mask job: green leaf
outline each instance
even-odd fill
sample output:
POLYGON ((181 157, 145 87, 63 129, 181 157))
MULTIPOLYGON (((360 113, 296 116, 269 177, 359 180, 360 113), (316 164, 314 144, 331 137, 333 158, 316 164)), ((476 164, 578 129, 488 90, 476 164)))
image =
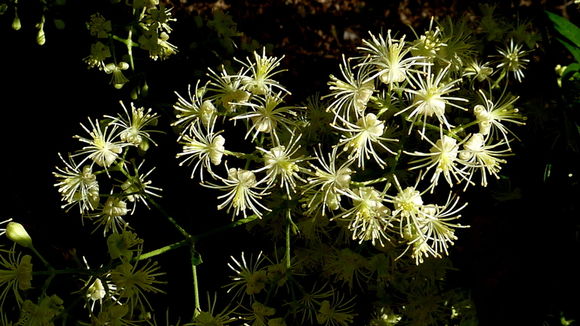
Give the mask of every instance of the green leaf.
POLYGON ((555 29, 573 43, 576 47, 580 47, 580 28, 565 18, 551 12, 545 11, 548 17, 554 24, 555 29))
POLYGON ((573 63, 569 65, 568 65, 562 74, 562 78, 568 78, 566 77, 570 74, 573 74, 580 71, 580 63, 573 63))
POLYGON ((573 56, 578 63, 580 63, 580 47, 576 46, 573 45, 569 43, 562 39, 558 39, 564 46, 573 56))

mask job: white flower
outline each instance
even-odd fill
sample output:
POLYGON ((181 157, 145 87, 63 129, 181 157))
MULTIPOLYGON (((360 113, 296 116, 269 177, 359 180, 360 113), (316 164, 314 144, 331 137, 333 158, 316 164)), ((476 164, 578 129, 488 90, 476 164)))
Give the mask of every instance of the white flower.
POLYGON ((150 132, 154 132, 157 130, 152 130, 146 129, 147 126, 156 126, 158 117, 156 113, 151 113, 151 109, 146 110, 143 108, 136 108, 132 102, 131 105, 131 113, 129 113, 123 102, 119 101, 124 110, 125 116, 119 115, 115 117, 105 115, 105 117, 113 119, 111 125, 117 126, 122 129, 119 134, 121 140, 135 146, 139 147, 144 141, 156 144, 151 138, 149 134, 150 132))
POLYGON ((123 71, 129 69, 129 64, 125 62, 119 62, 118 64, 112 63, 107 64, 103 67, 106 74, 112 74, 111 83, 117 89, 121 89, 129 80, 124 76, 123 71))
POLYGON ((357 166, 364 169, 364 162, 372 157, 380 167, 384 167, 387 163, 379 156, 374 147, 376 145, 390 153, 396 154, 382 143, 384 141, 398 141, 395 139, 391 139, 382 137, 385 130, 384 122, 380 120, 372 113, 368 113, 366 116, 362 117, 354 124, 339 117, 340 121, 346 126, 342 127, 333 124, 333 127, 346 133, 341 135, 339 146, 344 146, 343 151, 350 151, 350 158, 357 158, 357 166))
POLYGON ((411 113, 407 117, 415 122, 421 115, 423 118, 423 135, 427 118, 435 115, 441 125, 449 129, 453 128, 446 118, 445 112, 447 105, 462 109, 464 108, 450 101, 461 101, 468 102, 463 98, 449 96, 448 94, 458 89, 456 86, 462 79, 457 79, 447 82, 443 81, 446 77, 449 67, 448 66, 438 72, 436 76, 431 72, 431 65, 428 65, 425 74, 420 73, 409 75, 413 88, 406 88, 405 91, 413 95, 413 104, 406 108, 396 113, 397 115, 412 109, 411 113))
POLYGON ((363 66, 358 68, 356 75, 353 73, 350 64, 350 60, 347 61, 343 55, 343 64, 339 65, 344 81, 332 75, 330 77, 331 81, 328 83, 330 87, 331 93, 322 98, 330 97, 334 98, 327 109, 334 113, 335 117, 341 116, 346 120, 350 120, 350 116, 353 112, 356 118, 363 115, 366 108, 367 104, 375 90, 374 80, 369 78, 371 71, 371 66, 363 66))
POLYGON ((352 191, 346 192, 341 192, 352 199, 353 207, 335 217, 334 219, 339 218, 349 221, 348 228, 353 234, 352 236, 353 240, 357 240, 361 243, 364 241, 370 240, 374 246, 377 241, 382 247, 384 239, 390 241, 390 239, 386 232, 391 225, 392 219, 391 210, 383 204, 385 192, 381 193, 372 187, 360 187, 352 191))
POLYGON ((256 148, 263 153, 264 164, 264 168, 255 171, 267 170, 267 174, 266 178, 271 185, 276 179, 280 178, 280 186, 285 189, 288 196, 291 197, 291 193, 295 192, 296 184, 297 180, 304 182, 306 181, 297 174, 302 170, 298 164, 306 159, 302 157, 292 157, 300 148, 298 142, 302 136, 294 137, 293 134, 287 145, 279 145, 274 147, 269 150, 259 147, 256 148))
POLYGON ((389 195, 385 195, 385 200, 393 205, 394 209, 391 214, 395 218, 399 221, 400 225, 399 231, 401 236, 404 237, 406 230, 410 227, 416 226, 418 221, 423 216, 423 208, 424 204, 422 196, 426 191, 421 192, 417 190, 418 182, 422 179, 420 174, 414 186, 409 186, 404 189, 401 186, 396 176, 393 175, 397 192, 396 196, 389 195))
POLYGON ((421 61, 424 57, 416 56, 405 58, 410 51, 410 47, 405 47, 405 34, 399 39, 393 39, 391 36, 391 30, 388 30, 386 39, 380 34, 376 37, 370 33, 371 41, 363 40, 364 46, 358 48, 369 55, 369 59, 358 65, 372 65, 377 72, 373 74, 367 79, 373 79, 378 76, 381 81, 386 84, 400 83, 406 80, 408 72, 417 70, 412 69, 414 65, 426 65, 421 61))
POLYGON ((275 75, 286 70, 274 70, 279 66, 281 61, 284 57, 277 58, 275 57, 269 57, 265 55, 265 47, 262 50, 262 55, 260 55, 256 52, 254 52, 254 58, 253 62, 250 58, 245 59, 248 62, 237 61, 244 65, 250 74, 250 77, 245 74, 240 75, 242 84, 245 90, 257 95, 265 95, 271 92, 273 88, 277 88, 285 93, 290 94, 290 92, 283 87, 280 83, 272 78, 275 75))
POLYGON ((493 138, 497 138, 497 133, 500 133, 509 147, 508 133, 513 134, 504 124, 505 121, 519 125, 524 125, 524 118, 516 107, 513 105, 518 98, 514 96, 507 96, 506 100, 501 100, 494 104, 491 99, 488 99, 483 91, 479 90, 480 95, 484 104, 483 105, 479 104, 475 106, 473 110, 479 126, 479 133, 485 136, 489 135, 493 138))
POLYGON ((85 218, 94 219, 94 223, 97 224, 95 231, 101 226, 104 226, 103 235, 106 236, 108 232, 118 233, 125 228, 129 224, 122 218, 130 212, 125 201, 119 197, 110 195, 103 206, 101 207, 101 211, 96 213, 84 216, 85 218))
POLYGON ((431 182, 431 193, 437 185, 441 174, 443 175, 449 186, 453 187, 452 176, 459 184, 462 180, 466 180, 467 174, 463 169, 462 171, 463 165, 459 165, 460 158, 458 157, 460 144, 457 144, 457 140, 446 135, 440 134, 441 138, 434 143, 422 134, 422 139, 426 139, 428 143, 432 146, 429 153, 423 153, 416 151, 412 153, 405 152, 406 154, 424 157, 410 162, 412 164, 419 163, 409 169, 420 169, 424 168, 422 175, 426 175, 429 170, 434 169, 433 174, 430 180, 431 182))
MULTIPOLYGON (((135 203, 140 201, 148 207, 147 196, 155 197, 162 197, 156 192, 161 192, 163 189, 151 185, 152 181, 148 179, 149 175, 155 170, 155 166, 146 173, 141 173, 141 168, 145 162, 143 160, 134 171, 134 176, 129 171, 126 175, 127 179, 121 186, 122 191, 123 190, 126 197, 129 202, 135 203)), ((131 210, 132 215, 136 207, 136 206, 135 204, 131 210)))
POLYGON ((79 141, 88 144, 72 156, 87 155, 78 165, 82 165, 87 159, 91 159, 96 164, 105 168, 106 171, 117 159, 125 144, 115 140, 119 135, 116 133, 118 125, 106 124, 103 131, 98 120, 93 121, 89 119, 91 130, 90 130, 81 123, 82 128, 90 135, 90 138, 75 136, 79 141))
POLYGON ((184 98, 176 92, 174 93, 178 96, 178 100, 173 107, 176 112, 176 116, 177 120, 172 123, 172 126, 184 125, 184 128, 180 135, 184 135, 197 124, 201 123, 207 127, 211 121, 215 119, 217 115, 217 111, 211 101, 204 99, 206 91, 206 86, 199 88, 200 81, 198 80, 196 84, 194 92, 191 92, 191 85, 188 86, 189 101, 184 98))
POLYGON ((91 50, 90 55, 84 58, 83 61, 86 62, 89 68, 96 68, 100 70, 104 70, 106 65, 104 61, 111 56, 110 48, 98 40, 97 42, 91 45, 91 50))
POLYGON ((232 120, 247 119, 251 120, 252 124, 248 129, 245 136, 246 138, 253 132, 252 141, 261 133, 269 133, 276 139, 278 138, 277 133, 277 129, 284 128, 292 134, 292 130, 291 126, 295 126, 296 122, 290 119, 289 116, 296 116, 296 113, 292 110, 297 108, 296 107, 288 106, 280 106, 283 102, 283 98, 281 93, 277 94, 272 94, 268 93, 265 97, 258 97, 257 99, 258 103, 239 103, 252 109, 245 113, 238 115, 232 120))
POLYGON ((222 105, 228 112, 232 112, 236 110, 238 103, 243 103, 248 101, 251 94, 243 89, 242 80, 241 76, 242 72, 238 73, 238 75, 229 75, 223 66, 219 74, 210 69, 208 75, 212 80, 206 88, 217 94, 210 96, 210 99, 215 99, 217 103, 222 105))
POLYGON ((246 295, 253 296, 265 289, 267 281, 267 274, 265 269, 261 267, 261 266, 266 258, 260 251, 255 261, 252 256, 247 262, 245 258, 244 252, 242 252, 240 261, 236 260, 232 255, 231 258, 234 263, 228 263, 228 267, 234 272, 234 275, 229 277, 233 280, 227 285, 228 289, 226 293, 230 293, 232 290, 236 290, 234 298, 239 296, 241 294, 242 296, 246 295))
POLYGON ((149 8, 146 12, 146 14, 142 21, 151 27, 149 28, 156 28, 160 31, 164 31, 167 33, 171 33, 172 29, 169 24, 169 22, 177 21, 172 16, 170 8, 166 9, 162 4, 159 9, 154 7, 155 8, 149 8))
POLYGON ((179 143, 184 146, 182 151, 176 155, 177 158, 186 157, 180 162, 180 166, 186 163, 189 164, 195 162, 191 175, 191 179, 201 165, 200 174, 200 178, 203 182, 203 171, 206 170, 213 178, 217 177, 213 171, 211 165, 220 165, 225 149, 225 139, 220 132, 214 133, 215 119, 206 127, 200 124, 192 124, 188 134, 184 135, 179 143))
POLYGON ((526 65, 530 60, 523 57, 527 54, 527 51, 522 51, 522 44, 515 45, 513 39, 510 39, 510 45, 504 50, 497 49, 500 55, 496 55, 496 57, 499 57, 499 62, 496 68, 501 68, 508 73, 512 73, 517 81, 521 82, 524 75, 523 71, 526 65))
POLYGON ((481 64, 477 61, 472 61, 465 67, 463 75, 477 80, 481 82, 487 79, 493 72, 493 68, 489 67, 489 63, 485 63, 481 64))
POLYGON ((443 254, 448 255, 448 246, 453 245, 457 237, 455 234, 455 229, 469 227, 450 222, 462 217, 457 213, 467 205, 467 202, 458 208, 459 197, 453 197, 450 192, 446 202, 443 206, 432 204, 422 206, 422 213, 415 224, 406 226, 409 228, 407 235, 409 239, 408 245, 413 247, 412 257, 414 257, 417 264, 423 262, 423 257, 433 256, 434 257, 441 257, 443 254))
POLYGON ((55 185, 62 197, 62 200, 66 203, 61 207, 69 209, 78 203, 81 214, 94 209, 98 206, 99 200, 99 185, 97 181, 96 176, 92 171, 91 166, 86 165, 81 168, 72 158, 69 154, 67 162, 59 153, 60 160, 65 164, 65 168, 56 167, 57 172, 52 172, 58 181, 55 185))
POLYGON ((506 160, 498 157, 507 156, 510 151, 509 147, 503 150, 494 150, 496 148, 506 144, 504 139, 495 144, 487 145, 486 143, 489 138, 485 138, 482 134, 477 133, 470 136, 464 144, 464 148, 460 153, 460 157, 465 163, 465 169, 469 174, 467 186, 477 170, 479 170, 481 174, 481 185, 486 188, 487 184, 487 174, 492 175, 499 179, 498 173, 501 169, 501 164, 506 163, 506 160))
POLYGON ((262 215, 262 210, 271 211, 259 201, 263 198, 262 197, 269 194, 264 191, 268 190, 259 186, 264 180, 257 181, 254 172, 247 170, 236 168, 228 168, 228 179, 218 176, 216 177, 223 182, 223 185, 205 184, 201 185, 214 189, 222 190, 228 193, 218 196, 218 199, 225 199, 222 203, 218 205, 218 211, 227 207, 228 214, 233 208, 233 217, 237 216, 241 213, 247 218, 246 210, 250 210, 261 219, 262 215))
POLYGON ((350 185, 352 171, 350 167, 354 160, 353 158, 349 158, 337 168, 337 147, 333 148, 331 153, 328 154, 328 161, 323 158, 322 151, 319 144, 319 151, 314 150, 316 158, 321 167, 316 166, 309 162, 309 165, 315 170, 311 177, 308 178, 308 184, 303 191, 303 194, 311 192, 311 196, 307 200, 306 206, 310 209, 315 209, 321 206, 323 216, 325 213, 325 208, 332 210, 337 210, 340 206, 340 196, 338 191, 348 189, 350 185))

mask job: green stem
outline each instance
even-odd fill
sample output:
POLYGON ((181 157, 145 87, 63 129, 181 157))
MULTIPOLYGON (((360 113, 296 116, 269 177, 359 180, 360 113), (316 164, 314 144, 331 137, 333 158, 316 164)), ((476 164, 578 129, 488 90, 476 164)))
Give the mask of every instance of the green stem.
POLYGON ((201 311, 201 306, 199 298, 199 292, 197 274, 197 265, 196 265, 192 263, 193 284, 194 290, 194 307, 195 305, 194 314, 194 318, 198 316, 201 311))
POLYGON ((132 71, 135 71, 134 61, 132 53, 132 45, 129 45, 133 43, 132 40, 132 38, 133 28, 131 27, 128 32, 127 41, 128 39, 127 46, 127 52, 129 57, 129 61, 131 68, 132 71))
MULTIPOLYGON (((367 186, 370 185, 378 183, 387 181, 389 179, 386 177, 382 177, 375 179, 361 182, 353 181, 351 181, 351 184, 357 187, 367 186)), ((400 153, 398 153, 396 157, 397 162, 400 153)))
POLYGON ((178 224, 176 220, 169 215, 160 205, 149 196, 147 196, 147 200, 164 216, 170 221, 173 225, 186 239, 190 239, 192 236, 183 228, 178 224))
POLYGON ((52 267, 48 261, 33 247, 35 246, 31 246, 30 248, 43 263, 47 268, 52 269, 52 267))
MULTIPOLYGON (((456 136, 455 138, 459 137, 455 135, 474 125, 478 124, 478 121, 476 120, 473 121, 463 125, 461 125, 455 128, 450 130, 449 133, 456 136)), ((460 138, 459 140, 461 140, 460 138)))
POLYGON ((134 42, 130 39, 124 39, 115 35, 111 35, 111 37, 112 39, 117 41, 120 42, 128 47, 138 47, 139 45, 139 44, 134 42))
MULTIPOLYGON (((394 164, 391 167, 389 175, 390 174, 394 174, 395 171, 398 164, 398 162, 401 156, 403 151, 402 147, 398 150, 396 155, 395 158, 394 164)), ((400 145, 402 146, 402 144, 400 145)))
POLYGON ((165 246, 148 252, 137 257, 137 260, 142 260, 150 258, 164 253, 184 246, 189 244, 194 240, 192 239, 186 239, 181 241, 170 244, 165 246))
POLYGON ((501 73, 499 78, 498 78, 492 86, 492 90, 493 89, 497 88, 501 80, 503 80, 503 79, 506 75, 506 71, 504 70, 502 70, 502 73, 501 73))
POLYGON ((238 152, 228 151, 230 150, 224 150, 223 153, 224 155, 233 156, 240 159, 244 159, 253 161, 257 162, 261 161, 261 158, 254 154, 250 154, 238 152))
POLYGON ((201 311, 201 306, 199 298, 199 283, 197 275, 197 266, 201 264, 202 260, 199 254, 195 251, 194 244, 192 244, 190 249, 192 272, 193 285, 194 297, 194 306, 195 306, 193 318, 195 318, 201 311))
POLYGON ((191 235, 186 239, 170 244, 148 252, 140 255, 136 260, 142 260, 154 257, 163 254, 167 252, 187 245, 191 243, 194 243, 201 239, 208 237, 215 234, 223 232, 236 227, 242 225, 246 224, 258 218, 255 214, 250 217, 233 222, 209 231, 196 235, 191 235))
POLYGON ((259 218, 258 217, 258 216, 254 214, 255 215, 251 215, 246 218, 235 221, 214 229, 208 231, 197 235, 192 236, 192 238, 196 241, 218 233, 220 233, 239 226, 249 223, 259 218))
POLYGON ((286 239, 286 253, 285 251, 286 268, 289 270, 291 267, 291 231, 290 233, 291 229, 293 223, 291 219, 290 210, 287 210, 287 216, 286 235, 285 233, 286 239))

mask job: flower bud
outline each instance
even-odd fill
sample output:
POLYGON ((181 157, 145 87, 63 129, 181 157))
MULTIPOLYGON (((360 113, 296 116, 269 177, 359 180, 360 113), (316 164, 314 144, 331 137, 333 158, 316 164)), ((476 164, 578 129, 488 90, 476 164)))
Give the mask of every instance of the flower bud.
POLYGON ((12 24, 12 26, 13 30, 17 31, 21 29, 21 22, 19 17, 16 13, 15 15, 12 24))
POLYGON ((31 238, 25 229, 20 223, 14 222, 9 222, 6 227, 6 236, 11 240, 24 247, 31 248, 33 247, 31 238))

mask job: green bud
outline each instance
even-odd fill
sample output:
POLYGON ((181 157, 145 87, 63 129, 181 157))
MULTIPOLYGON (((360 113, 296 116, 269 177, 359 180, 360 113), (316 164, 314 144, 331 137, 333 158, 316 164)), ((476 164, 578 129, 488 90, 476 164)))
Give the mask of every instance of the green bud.
POLYGON ((17 31, 21 29, 21 22, 17 14, 16 13, 12 23, 12 29, 17 31))
POLYGON ((46 41, 46 38, 45 33, 43 28, 42 28, 38 31, 36 40, 38 45, 44 45, 46 41))
POLYGON ((44 45, 46 41, 46 38, 44 30, 45 17, 43 15, 41 18, 41 21, 35 25, 38 30, 37 36, 36 39, 38 45, 44 45))
POLYGON ((143 139, 139 144, 139 150, 143 152, 143 153, 147 151, 148 150, 150 146, 149 142, 145 139, 143 139))
POLYGON ((20 245, 24 247, 31 248, 33 247, 31 238, 25 229, 20 223, 14 222, 9 222, 6 227, 6 236, 11 240, 20 245))

